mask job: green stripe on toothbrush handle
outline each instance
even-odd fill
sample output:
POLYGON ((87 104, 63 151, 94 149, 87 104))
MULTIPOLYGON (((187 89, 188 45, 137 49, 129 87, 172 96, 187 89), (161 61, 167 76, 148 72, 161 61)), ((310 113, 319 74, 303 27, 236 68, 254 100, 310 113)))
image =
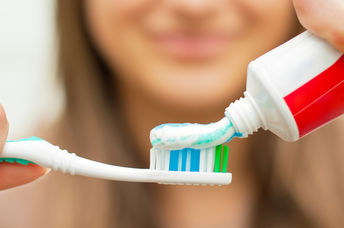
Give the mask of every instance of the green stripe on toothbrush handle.
POLYGON ((40 138, 35 136, 32 136, 28 138, 25 138, 17 140, 8 140, 5 142, 15 142, 30 141, 44 141, 44 140, 40 138))
POLYGON ((229 150, 228 146, 224 145, 223 146, 223 155, 222 168, 222 172, 225 173, 227 172, 228 160, 229 150))
POLYGON ((1 157, 0 159, 0 163, 3 162, 16 163, 14 162, 24 165, 28 165, 29 163, 34 164, 36 163, 23 159, 17 158, 11 158, 1 157))
MULTIPOLYGON (((31 161, 19 158, 14 158, 0 157, 0 163, 2 162, 15 163, 15 162, 19 164, 25 165, 32 164, 37 164, 31 161)), ((44 141, 44 140, 40 138, 35 136, 32 136, 28 138, 25 138, 17 140, 6 140, 6 143, 20 142, 29 141, 44 141)))
POLYGON ((217 147, 216 145, 215 153, 215 157, 214 172, 220 172, 221 164, 221 157, 222 149, 222 145, 218 145, 217 147))

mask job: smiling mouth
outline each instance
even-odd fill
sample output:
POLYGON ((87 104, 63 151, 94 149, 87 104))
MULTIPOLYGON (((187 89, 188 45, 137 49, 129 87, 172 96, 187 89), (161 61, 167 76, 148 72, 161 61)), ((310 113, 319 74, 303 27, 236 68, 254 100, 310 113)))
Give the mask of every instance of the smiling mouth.
POLYGON ((231 39, 231 37, 227 35, 216 33, 193 34, 175 33, 163 33, 165 34, 160 34, 153 37, 154 44, 157 45, 160 50, 169 55, 179 59, 188 60, 202 60, 212 58, 218 56, 222 52, 223 52, 231 39))

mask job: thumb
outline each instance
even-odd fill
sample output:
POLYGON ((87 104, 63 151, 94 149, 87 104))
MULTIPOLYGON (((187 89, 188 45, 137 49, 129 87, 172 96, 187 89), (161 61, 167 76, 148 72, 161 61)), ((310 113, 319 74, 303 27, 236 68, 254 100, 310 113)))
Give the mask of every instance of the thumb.
POLYGON ((22 165, 23 164, 13 163, 6 163, 4 162, 0 164, 0 190, 2 190, 10 188, 28 183, 42 176, 50 171, 50 169, 47 169, 34 164, 22 165))
MULTIPOLYGON (((30 182, 47 173, 47 169, 34 164, 22 165, 23 164, 14 163, 0 162, 0 190, 6 189, 20 185, 30 182)), ((0 152, 2 152, 4 146, 7 138, 9 126, 6 114, 2 105, 0 105, 0 152)))
POLYGON ((339 50, 344 52, 344 1, 342 0, 293 0, 295 9, 298 17, 302 25, 306 28, 311 31, 315 34, 325 39, 329 42, 339 50))

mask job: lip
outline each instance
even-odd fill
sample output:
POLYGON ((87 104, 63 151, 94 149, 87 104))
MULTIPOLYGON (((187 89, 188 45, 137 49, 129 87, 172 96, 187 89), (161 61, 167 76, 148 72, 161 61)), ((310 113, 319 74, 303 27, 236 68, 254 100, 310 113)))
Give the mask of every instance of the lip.
POLYGON ((153 36, 154 42, 162 51, 173 57, 182 59, 195 60, 201 60, 208 59, 214 57, 218 55, 223 51, 230 40, 230 36, 220 33, 214 33, 190 34, 174 32, 170 33, 164 33, 153 36))

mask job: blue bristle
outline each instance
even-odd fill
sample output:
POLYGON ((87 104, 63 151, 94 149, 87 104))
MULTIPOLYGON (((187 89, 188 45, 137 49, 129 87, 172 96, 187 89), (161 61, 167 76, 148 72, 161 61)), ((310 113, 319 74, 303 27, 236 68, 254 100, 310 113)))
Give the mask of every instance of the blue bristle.
POLYGON ((188 171, 197 172, 199 171, 200 163, 200 151, 199 149, 187 148, 183 148, 185 149, 177 150, 171 150, 170 153, 169 170, 172 171, 188 171), (185 169, 189 169, 190 166, 190 171, 185 169), (189 164, 186 163, 188 162, 189 164))
POLYGON ((180 150, 174 150, 170 151, 170 157, 169 170, 172 171, 178 171, 179 156, 180 150))
POLYGON ((185 149, 182 149, 182 164, 181 171, 186 171, 186 166, 187 154, 187 150, 188 152, 187 148, 183 148, 185 149))
MULTIPOLYGON (((182 148, 184 149, 174 150, 166 151, 160 151, 163 153, 168 153, 166 154, 169 158, 169 161, 167 170, 172 171, 181 171, 200 172, 201 162, 205 166, 206 166, 205 161, 201 161, 201 153, 201 149, 187 148, 182 148)), ((204 167, 202 171, 206 170, 208 168, 204 167)), ((205 159, 207 158, 202 158, 205 159)))
POLYGON ((191 157, 190 161, 191 159, 190 170, 192 172, 197 172, 199 171, 200 155, 200 150, 198 149, 190 149, 191 151, 191 157))

